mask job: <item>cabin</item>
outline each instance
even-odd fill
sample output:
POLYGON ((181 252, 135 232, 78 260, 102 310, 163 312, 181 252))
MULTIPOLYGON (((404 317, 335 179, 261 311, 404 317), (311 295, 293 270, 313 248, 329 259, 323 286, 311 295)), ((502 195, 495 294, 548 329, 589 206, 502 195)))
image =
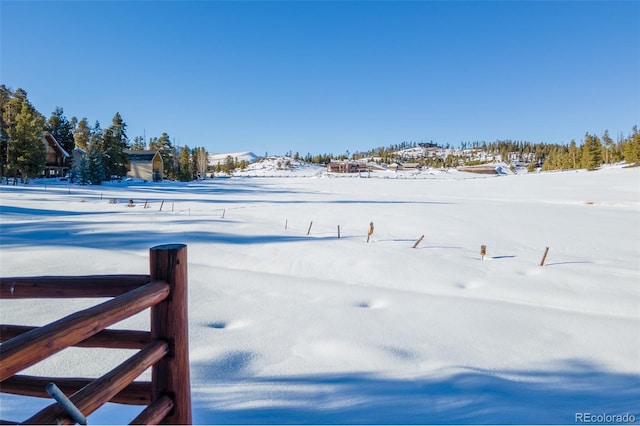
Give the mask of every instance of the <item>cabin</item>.
POLYGON ((159 152, 155 150, 125 150, 124 152, 127 157, 127 177, 143 179, 149 181, 162 181, 164 174, 163 163, 162 158, 159 152))
POLYGON ((347 162, 331 162, 327 164, 327 171, 337 173, 356 173, 359 171, 359 167, 357 163, 347 162))
POLYGON ((387 170, 393 171, 397 171, 401 169, 401 164, 397 162, 392 162, 387 166, 387 170))
POLYGON ((44 177, 48 178, 57 177, 64 177, 67 173, 69 169, 71 156, 57 141, 49 132, 45 132, 42 138, 42 143, 44 144, 46 151, 46 161, 44 171, 44 177))
POLYGON ((404 163, 401 165, 401 169, 404 170, 417 170, 421 169, 421 167, 419 163, 404 163))
POLYGON ((486 174, 495 175, 500 174, 497 169, 496 165, 488 164, 483 165, 458 167, 457 170, 462 172, 466 172, 482 174, 486 174))
POLYGON ((419 163, 405 163, 393 162, 387 166, 387 170, 395 171, 399 171, 401 170, 405 171, 412 170, 420 170, 421 167, 419 163))

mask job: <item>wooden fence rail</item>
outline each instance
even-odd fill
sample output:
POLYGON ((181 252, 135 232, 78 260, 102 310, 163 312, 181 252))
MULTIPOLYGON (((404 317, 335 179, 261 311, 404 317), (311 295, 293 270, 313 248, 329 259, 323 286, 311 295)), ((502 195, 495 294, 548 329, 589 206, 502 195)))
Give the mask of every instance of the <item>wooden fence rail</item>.
MULTIPOLYGON (((54 382, 85 417, 109 402, 147 406, 131 424, 192 424, 188 342, 187 271, 186 245, 174 244, 150 248, 150 275, 112 275, 69 277, 22 277, 0 278, 0 299, 46 298, 113 298, 105 302, 72 314, 42 327, 5 324, 0 326, 0 392, 27 396, 49 398, 45 388, 48 383, 54 382), (140 351, 98 379, 33 377, 17 374, 21 371, 71 346, 118 349, 135 349, 140 351), (150 331, 116 330, 106 328, 150 308, 150 331), (136 378, 151 367, 151 382, 135 382, 136 378)), ((75 423, 61 405, 54 403, 21 423, 31 424, 71 424, 75 423)))

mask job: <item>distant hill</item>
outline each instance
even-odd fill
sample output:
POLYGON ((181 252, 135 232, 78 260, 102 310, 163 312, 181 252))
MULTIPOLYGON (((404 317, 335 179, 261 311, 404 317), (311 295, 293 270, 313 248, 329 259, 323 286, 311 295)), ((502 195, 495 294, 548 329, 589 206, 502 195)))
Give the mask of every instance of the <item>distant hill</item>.
POLYGON ((235 152, 233 153, 228 153, 210 154, 208 158, 210 165, 217 165, 218 163, 223 164, 228 156, 230 156, 236 161, 240 162, 244 160, 249 163, 253 163, 261 158, 252 152, 235 152))
POLYGON ((245 170, 236 170, 233 175, 235 176, 256 177, 262 176, 263 177, 290 176, 301 177, 307 177, 318 176, 326 172, 326 167, 297 160, 287 156, 270 156, 251 163, 245 170))

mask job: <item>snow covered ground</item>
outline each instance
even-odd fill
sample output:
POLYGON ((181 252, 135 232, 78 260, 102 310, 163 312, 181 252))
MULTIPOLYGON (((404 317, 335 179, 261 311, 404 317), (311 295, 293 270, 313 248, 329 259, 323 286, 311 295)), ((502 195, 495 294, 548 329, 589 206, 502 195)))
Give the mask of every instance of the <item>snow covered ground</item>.
MULTIPOLYGON (((203 424, 326 423, 575 423, 577 413, 620 415, 628 413, 640 419, 640 169, 611 168, 598 171, 495 176, 454 173, 438 175, 436 179, 341 179, 321 174, 307 178, 231 178, 192 183, 122 183, 97 187, 37 183, 27 186, 0 186, 1 276, 148 272, 148 248, 162 243, 188 244, 190 299, 190 345, 194 422, 203 424), (539 265, 545 246, 550 248, 545 267, 539 265), (375 224, 370 243, 366 242, 370 222, 375 224), (480 245, 487 245, 486 260, 480 258, 480 245), (414 250, 412 245, 422 234, 424 238, 414 250)), ((69 349, 23 374, 94 376, 104 373, 125 356, 107 350, 69 349)), ((0 322, 41 325, 96 301, 1 301, 0 322)), ((50 401, 0 394, 0 418, 21 421, 50 401)), ((122 423, 131 420, 140 408, 109 405, 89 417, 89 423, 122 423)), ((147 315, 140 315, 116 327, 148 327, 147 315)))

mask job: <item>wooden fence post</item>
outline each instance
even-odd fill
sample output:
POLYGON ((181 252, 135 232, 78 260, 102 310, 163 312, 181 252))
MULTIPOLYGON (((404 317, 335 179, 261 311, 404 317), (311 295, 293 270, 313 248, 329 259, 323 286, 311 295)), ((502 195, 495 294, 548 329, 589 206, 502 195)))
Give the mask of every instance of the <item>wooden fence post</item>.
POLYGON ((480 252, 482 260, 485 260, 486 254, 486 245, 481 245, 481 246, 480 252))
POLYGON ((151 308, 151 339, 161 339, 167 341, 169 345, 169 353, 152 367, 152 392, 154 401, 164 395, 168 395, 174 400, 175 406, 168 416, 164 419, 163 424, 192 424, 192 415, 189 360, 188 323, 187 246, 183 244, 171 244, 158 246, 150 248, 150 272, 151 280, 164 280, 170 285, 170 293, 167 299, 151 308))
POLYGON ((310 233, 313 223, 313 221, 311 221, 307 232, 307 235, 310 235, 310 233))
POLYGON ((423 240, 424 236, 423 234, 418 240, 417 238, 417 240, 412 247, 413 248, 415 249, 422 240, 423 240))
POLYGON ((545 261, 549 250, 549 247, 546 247, 542 258, 540 264, 540 266, 544 266, 545 261))

